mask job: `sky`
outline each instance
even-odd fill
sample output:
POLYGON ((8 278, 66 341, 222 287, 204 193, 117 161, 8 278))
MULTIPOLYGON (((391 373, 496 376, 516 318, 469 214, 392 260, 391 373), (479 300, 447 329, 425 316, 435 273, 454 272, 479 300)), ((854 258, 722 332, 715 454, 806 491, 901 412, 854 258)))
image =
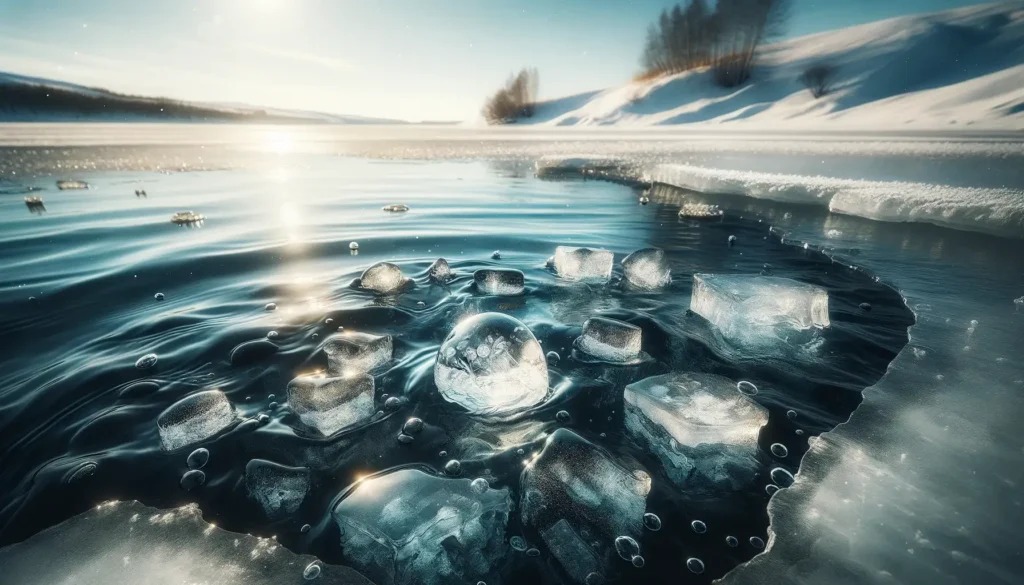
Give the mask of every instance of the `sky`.
MULTIPOLYGON (((237 102, 267 106, 413 120, 463 120, 475 117, 485 99, 514 71, 526 66, 539 68, 541 98, 557 97, 622 84, 636 73, 647 26, 671 0, 241 0, 0 0, 0 71, 43 77, 133 94, 212 102, 237 102)), ((793 0, 786 36, 793 37, 901 15, 977 4, 976 0, 793 0)))

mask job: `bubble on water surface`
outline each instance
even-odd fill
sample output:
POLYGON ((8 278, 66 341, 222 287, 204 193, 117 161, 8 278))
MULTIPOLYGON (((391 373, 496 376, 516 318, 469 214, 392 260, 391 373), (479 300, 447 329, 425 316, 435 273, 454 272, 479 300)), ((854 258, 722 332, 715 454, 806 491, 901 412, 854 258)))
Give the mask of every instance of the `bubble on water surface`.
POLYGON ((619 536, 614 540, 614 544, 616 551, 623 560, 630 561, 641 552, 637 541, 629 536, 619 536))
POLYGON ((352 250, 358 250, 360 246, 358 242, 354 241, 353 241, 349 243, 349 249, 352 250))
POLYGON ((642 568, 645 564, 645 559, 640 555, 634 555, 631 560, 632 565, 637 568, 642 568))
POLYGON ((556 413, 556 421, 563 423, 567 423, 571 421, 571 416, 566 410, 561 410, 556 413))
POLYGON ((461 474, 462 467, 460 462, 457 460, 451 460, 446 463, 444 467, 444 471, 447 475, 452 476, 457 476, 461 474))
POLYGON ((469 318, 456 325, 439 348, 434 371, 435 382, 443 398, 477 414, 495 414, 506 413, 530 407, 540 403, 547 396, 548 382, 547 365, 540 345, 528 328, 516 319, 500 313, 483 313, 469 318))
POLYGON ((188 455, 186 462, 189 469, 201 469, 207 464, 210 454, 208 450, 204 448, 198 448, 188 455))
POLYGON ((269 339, 274 339, 278 337, 279 333, 275 330, 270 330, 265 336, 269 339))
POLYGON ((411 444, 415 440, 413 436, 404 433, 400 433, 397 437, 398 442, 405 444, 411 444))
POLYGON ((707 529, 706 525, 703 521, 699 520, 693 520, 691 523, 691 527, 694 532, 698 534, 702 534, 706 533, 707 529))
POLYGON ((552 366, 557 365, 560 360, 560 355, 554 351, 550 351, 545 355, 548 365, 552 366))
POLYGON ((647 205, 650 201, 649 197, 643 196, 642 195, 639 199, 639 203, 642 205, 647 205))
POLYGON ((540 553, 539 549, 531 547, 532 548, 527 549, 525 554, 529 557, 539 557, 540 553))
POLYGON ((388 398, 385 402, 385 409, 392 411, 397 410, 402 404, 402 400, 398 397, 392 397, 388 398))
POLYGON ((311 529, 311 525, 309 524, 303 524, 299 531, 302 533, 308 533, 311 529))
POLYGON ((526 541, 523 537, 516 535, 518 536, 512 536, 510 540, 510 544, 513 549, 521 552, 527 550, 527 545, 526 541))
POLYGON ((661 519, 654 513, 645 513, 643 517, 643 522, 645 527, 649 530, 654 531, 658 531, 661 529, 662 525, 661 519))
POLYGON ((164 293, 157 292, 154 296, 155 300, 160 301, 164 300, 166 298, 165 297, 164 293))
POLYGON ((872 309, 872 305, 866 302, 859 304, 859 308, 864 311, 871 311, 872 309))
POLYGON ((412 435, 416 435, 420 433, 424 428, 425 424, 421 419, 413 417, 407 420, 403 427, 402 431, 407 434, 412 435))
POLYGON ((700 574, 704 572, 705 568, 704 563, 700 559, 693 557, 687 559, 686 564, 687 568, 694 574, 700 574))
POLYGON ((496 250, 491 254, 491 258, 497 260, 501 258, 500 250, 496 250))
POLYGON ((804 432, 802 429, 796 429, 795 432, 796 435, 801 436, 805 433, 804 432))
POLYGON ((765 543, 761 538, 756 536, 749 537, 749 542, 751 546, 757 549, 762 549, 765 547, 765 543))
POLYGON ((775 443, 770 446, 771 453, 775 456, 780 458, 784 458, 788 456, 788 450, 786 446, 780 443, 775 443))
POLYGON ((727 241, 729 245, 734 245, 737 241, 737 237, 734 235, 730 235, 727 241))
POLYGON ((485 493, 489 489, 489 485, 486 479, 482 478, 477 478, 472 481, 470 486, 473 491, 480 494, 485 493))
POLYGON ((748 381, 739 381, 736 386, 739 391, 744 394, 750 396, 756 395, 758 392, 757 386, 752 383, 748 381))
POLYGON ((154 353, 149 353, 151 354, 146 354, 139 358, 135 363, 135 367, 139 369, 149 369, 153 367, 157 364, 158 360, 158 356, 154 353))
POLYGON ((321 573, 321 567, 319 561, 315 561, 307 565, 302 575, 305 580, 311 580, 315 579, 319 577, 321 573))
POLYGON ((786 414, 787 418, 792 419, 796 419, 798 415, 798 413, 794 410, 787 410, 786 414))
POLYGON ((727 545, 730 547, 734 548, 738 546, 739 544, 739 540, 734 536, 729 535, 731 536, 726 536, 725 540, 727 545))
POLYGON ((791 486, 795 479, 789 471, 778 467, 771 470, 770 475, 773 482, 783 488, 791 486))
POLYGON ((89 460, 79 465, 65 477, 64 483, 71 485, 82 482, 93 476, 98 468, 98 464, 89 460))
POLYGON ((773 484, 768 484, 765 486, 765 490, 769 497, 773 495, 781 489, 777 485, 773 484))
POLYGON ((277 307, 276 303, 270 302, 265 305, 264 309, 267 311, 274 311, 278 308, 277 307))
POLYGON ((194 469, 187 472, 181 477, 180 484, 181 488, 187 491, 190 491, 202 485, 205 481, 205 474, 202 470, 194 469))

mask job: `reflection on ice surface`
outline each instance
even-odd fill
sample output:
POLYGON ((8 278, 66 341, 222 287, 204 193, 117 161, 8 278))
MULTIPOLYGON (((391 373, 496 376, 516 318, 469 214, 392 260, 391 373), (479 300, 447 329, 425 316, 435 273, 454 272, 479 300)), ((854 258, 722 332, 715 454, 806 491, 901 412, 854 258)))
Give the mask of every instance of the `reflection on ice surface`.
POLYGON ((1 582, 21 585, 51 585, 57 583, 73 583, 80 585, 142 584, 151 585, 179 585, 183 583, 230 585, 274 585, 303 582, 303 569, 316 561, 322 570, 316 582, 321 585, 372 585, 368 580, 349 567, 325 564, 308 555, 295 555, 272 539, 228 532, 204 521, 198 506, 194 504, 170 510, 151 509, 137 502, 112 502, 104 504, 33 536, 24 542, 0 549, 1 582))
POLYGON ((493 489, 480 479, 438 477, 417 469, 400 469, 361 481, 334 507, 333 516, 341 532, 341 545, 346 559, 381 585, 397 585, 496 582, 495 571, 509 550, 505 537, 505 529, 512 504, 508 488, 493 489))
POLYGON ((581 584, 593 572, 604 574, 616 568, 608 562, 617 556, 614 547, 615 538, 625 536, 638 539, 642 531, 647 496, 651 488, 651 477, 640 466, 625 467, 606 452, 568 429, 557 429, 548 439, 542 451, 528 464, 521 477, 521 515, 523 524, 539 532, 547 547, 568 575, 581 584))
POLYGON ((795 333, 815 328, 824 328, 830 325, 828 310, 828 294, 824 289, 785 278, 766 276, 694 274, 690 309, 713 324, 728 340, 744 345, 769 344, 776 340, 796 341, 795 333))

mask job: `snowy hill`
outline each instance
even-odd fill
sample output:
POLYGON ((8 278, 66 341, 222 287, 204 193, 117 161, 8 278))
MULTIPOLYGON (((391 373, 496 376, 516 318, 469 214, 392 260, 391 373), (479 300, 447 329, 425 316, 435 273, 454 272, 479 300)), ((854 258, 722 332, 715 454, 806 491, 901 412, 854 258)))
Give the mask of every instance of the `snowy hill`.
POLYGON ((707 70, 692 71, 647 81, 634 81, 622 87, 542 102, 528 124, 567 125, 625 125, 642 126, 692 124, 742 126, 747 128, 808 129, 823 127, 884 130, 954 128, 968 126, 974 129, 1024 130, 1024 2, 1013 1, 897 18, 798 38, 762 47, 752 82, 731 90, 716 86, 707 70), (809 66, 825 62, 837 68, 832 92, 816 100, 798 79, 809 66))
POLYGON ((126 95, 65 82, 10 73, 0 72, 0 122, 108 121, 139 122, 165 121, 214 122, 234 121, 343 124, 400 124, 400 120, 372 118, 307 111, 257 107, 250 105, 189 102, 160 98, 126 95))

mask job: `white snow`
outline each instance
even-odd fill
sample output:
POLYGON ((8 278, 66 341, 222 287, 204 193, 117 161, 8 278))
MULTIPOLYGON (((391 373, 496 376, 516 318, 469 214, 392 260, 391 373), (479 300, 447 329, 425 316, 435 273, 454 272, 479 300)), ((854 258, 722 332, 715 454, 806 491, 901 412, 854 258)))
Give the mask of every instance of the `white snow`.
POLYGON ((523 121, 527 124, 644 126, 689 124, 742 126, 747 128, 820 130, 824 127, 863 130, 978 128, 1004 130, 1024 128, 1024 10, 1020 2, 1003 2, 948 11, 913 15, 793 39, 763 46, 752 82, 731 90, 717 87, 707 69, 629 83, 620 87, 541 102, 534 117, 523 121), (807 66, 824 62, 838 67, 833 92, 815 100, 798 79, 807 66))

